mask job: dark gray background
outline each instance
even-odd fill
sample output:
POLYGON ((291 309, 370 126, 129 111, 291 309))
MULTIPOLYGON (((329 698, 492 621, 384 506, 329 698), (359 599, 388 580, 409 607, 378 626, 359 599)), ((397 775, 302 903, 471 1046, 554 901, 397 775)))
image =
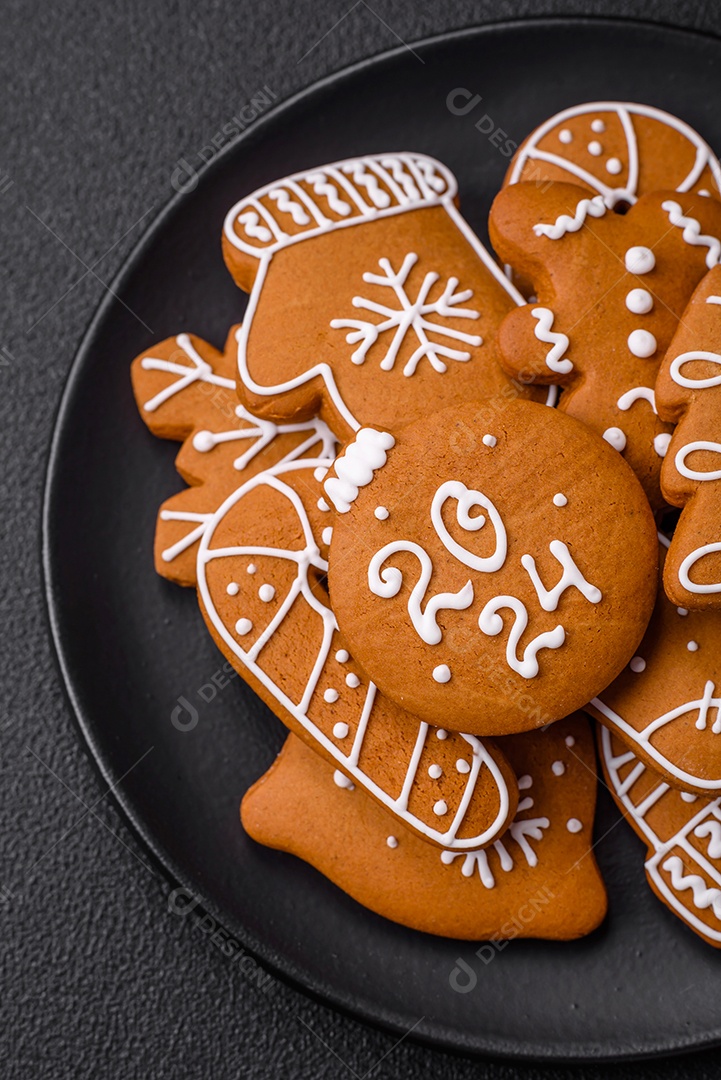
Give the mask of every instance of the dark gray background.
POLYGON ((361 1026, 272 981, 264 984, 223 955, 193 917, 168 912, 168 887, 127 831, 83 751, 59 683, 46 630, 39 563, 40 506, 45 463, 55 410, 77 344, 108 284, 144 229, 173 193, 170 179, 181 158, 197 165, 200 149, 265 85, 280 99, 356 60, 431 34, 502 18, 574 13, 639 17, 721 33, 721 6, 710 3, 414 3, 384 0, 301 3, 154 3, 37 5, 28 0, 6 0, 2 9, 0 168, 0 295, 0 438, 2 444, 2 682, 0 933, 3 943, 3 980, 0 1010, 0 1068, 7 1077, 230 1078, 405 1077, 709 1077, 721 1075, 721 1050, 665 1062, 577 1070, 467 1062, 361 1026))

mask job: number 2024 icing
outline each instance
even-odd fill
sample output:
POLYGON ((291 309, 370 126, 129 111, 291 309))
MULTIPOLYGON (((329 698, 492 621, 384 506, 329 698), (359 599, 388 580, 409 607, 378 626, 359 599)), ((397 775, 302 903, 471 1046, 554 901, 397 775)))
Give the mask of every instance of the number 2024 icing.
POLYGON ((672 539, 665 567, 664 586, 669 597, 676 604, 691 609, 721 610, 721 267, 715 267, 702 280, 692 298, 662 364, 656 386, 659 411, 664 418, 677 424, 669 445, 661 473, 662 489, 669 502, 683 509, 672 539))
POLYGON ((628 465, 602 440, 571 418, 532 402, 510 402, 489 427, 482 404, 447 411, 398 431, 394 437, 366 428, 335 462, 323 485, 336 510, 329 556, 329 583, 332 606, 356 660, 388 697, 430 723, 446 723, 450 713, 465 730, 486 735, 528 730, 569 714, 605 687, 631 659, 651 615, 656 589, 657 545, 655 524, 642 490, 628 465), (618 573, 618 551, 635 552, 618 573), (374 510, 381 504, 389 513, 380 520, 374 510))
POLYGON ((223 240, 225 259, 235 280, 250 296, 243 328, 238 337, 239 393, 254 414, 276 420, 324 418, 345 442, 363 425, 388 430, 424 415, 432 398, 436 409, 475 398, 518 396, 543 400, 545 394, 505 375, 499 365, 495 334, 502 317, 523 299, 458 212, 456 178, 442 163, 421 154, 396 153, 353 158, 289 176, 255 191, 233 207, 226 217, 223 240))
POLYGON ((323 499, 321 483, 335 454, 335 437, 321 420, 278 425, 255 417, 236 403, 234 373, 236 331, 232 331, 225 354, 187 334, 152 347, 133 363, 133 383, 141 415, 156 434, 185 440, 177 460, 179 471, 193 486, 168 500, 159 512, 156 536, 156 565, 160 574, 183 585, 196 585, 211 632, 231 664, 289 726, 338 770, 335 775, 347 786, 363 788, 426 841, 455 850, 475 849, 501 835, 516 808, 516 781, 503 755, 492 743, 430 727, 393 705, 362 675, 338 633, 328 598, 316 579, 327 569, 327 544, 322 538, 331 508, 323 499), (427 768, 432 761, 441 772, 433 783, 427 768))

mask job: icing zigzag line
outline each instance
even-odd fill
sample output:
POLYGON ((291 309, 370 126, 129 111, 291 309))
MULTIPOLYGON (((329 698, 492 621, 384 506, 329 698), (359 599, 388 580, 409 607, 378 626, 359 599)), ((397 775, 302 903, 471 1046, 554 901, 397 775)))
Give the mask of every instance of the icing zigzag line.
POLYGON ((705 910, 711 907, 716 918, 721 920, 721 889, 707 887, 705 882, 699 875, 684 875, 684 865, 679 856, 671 856, 662 864, 662 868, 670 874, 672 887, 677 891, 691 890, 695 907, 700 910, 705 910))
POLYGON ((590 199, 583 199, 578 203, 574 216, 566 215, 559 216, 553 225, 540 223, 533 226, 533 230, 536 236, 545 236, 554 240, 562 238, 567 232, 578 232, 585 222, 587 217, 599 218, 605 214, 607 209, 602 195, 598 195, 590 199))
POLYGON ((718 238, 701 234, 701 227, 698 220, 683 214, 681 205, 677 202, 672 200, 668 200, 662 203, 662 209, 668 213, 670 223, 674 226, 684 229, 682 235, 685 242, 694 246, 707 246, 709 250, 706 259, 707 268, 711 269, 719 263, 721 255, 721 243, 718 238))
POLYGON ((538 320, 534 333, 537 339, 552 346, 546 357, 546 364, 552 371, 562 374, 568 374, 573 368, 573 362, 563 357, 569 345, 569 339, 565 334, 552 331, 554 320, 554 314, 549 308, 537 307, 531 311, 531 315, 538 320))

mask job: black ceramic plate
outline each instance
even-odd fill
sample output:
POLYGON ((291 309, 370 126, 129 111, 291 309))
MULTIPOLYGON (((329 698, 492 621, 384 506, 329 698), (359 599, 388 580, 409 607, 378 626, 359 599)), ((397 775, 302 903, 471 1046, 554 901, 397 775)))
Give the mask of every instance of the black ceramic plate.
MULTIPOLYGON (((128 361, 152 342, 189 329, 221 346, 229 326, 243 315, 244 297, 233 287, 220 256, 220 233, 225 211, 243 194, 286 173, 361 153, 412 149, 440 157, 458 175, 464 214, 483 236, 490 202, 508 162, 474 125, 486 113, 517 142, 545 117, 570 104, 607 97, 650 103, 676 113, 721 147, 721 112, 718 107, 721 41, 656 26, 605 21, 544 21, 474 30, 399 49, 332 78, 263 117, 202 174, 194 189, 176 198, 139 245, 115 285, 96 316, 77 357, 58 419, 49 470, 45 522, 45 563, 51 619, 62 670, 80 726, 108 783, 119 782, 114 793, 134 827, 176 881, 202 896, 207 910, 272 969, 354 1015, 404 1033, 420 1020, 413 1035, 455 1049, 515 1056, 582 1059, 662 1053, 721 1041, 721 957, 673 918, 644 884, 642 845, 621 822, 596 849, 610 893, 610 915, 600 931, 577 943, 512 942, 485 965, 471 946, 410 932, 366 912, 302 862, 255 846, 240 829, 237 806, 244 791, 269 766, 284 737, 279 724, 238 678, 223 687, 222 662, 202 623, 193 592, 174 587, 155 576, 151 553, 156 507, 182 485, 172 466, 177 446, 152 439, 137 416, 130 389, 128 361), (459 995, 448 983, 459 956, 478 973, 474 991, 459 995), (465 117, 449 113, 445 99, 459 86, 483 98, 465 117), (195 704, 200 716, 194 729, 182 733, 170 721, 180 696, 195 704)), ((596 833, 600 839, 618 820, 607 793, 602 794, 596 833)))

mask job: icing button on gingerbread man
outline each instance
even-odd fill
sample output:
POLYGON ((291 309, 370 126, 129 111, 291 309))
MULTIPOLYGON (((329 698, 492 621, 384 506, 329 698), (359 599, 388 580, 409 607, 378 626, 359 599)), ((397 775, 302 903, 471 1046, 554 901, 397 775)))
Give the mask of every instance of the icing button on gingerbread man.
POLYGON ((482 403, 449 410, 390 435, 368 428, 340 456, 324 481, 325 494, 336 510, 329 555, 329 584, 332 607, 358 663, 388 697, 429 723, 456 724, 475 734, 503 734, 535 728, 569 714, 604 688, 632 657, 651 614, 656 590, 657 544, 654 520, 640 485, 625 462, 603 440, 572 418, 532 402, 511 402, 490 421, 482 403))

